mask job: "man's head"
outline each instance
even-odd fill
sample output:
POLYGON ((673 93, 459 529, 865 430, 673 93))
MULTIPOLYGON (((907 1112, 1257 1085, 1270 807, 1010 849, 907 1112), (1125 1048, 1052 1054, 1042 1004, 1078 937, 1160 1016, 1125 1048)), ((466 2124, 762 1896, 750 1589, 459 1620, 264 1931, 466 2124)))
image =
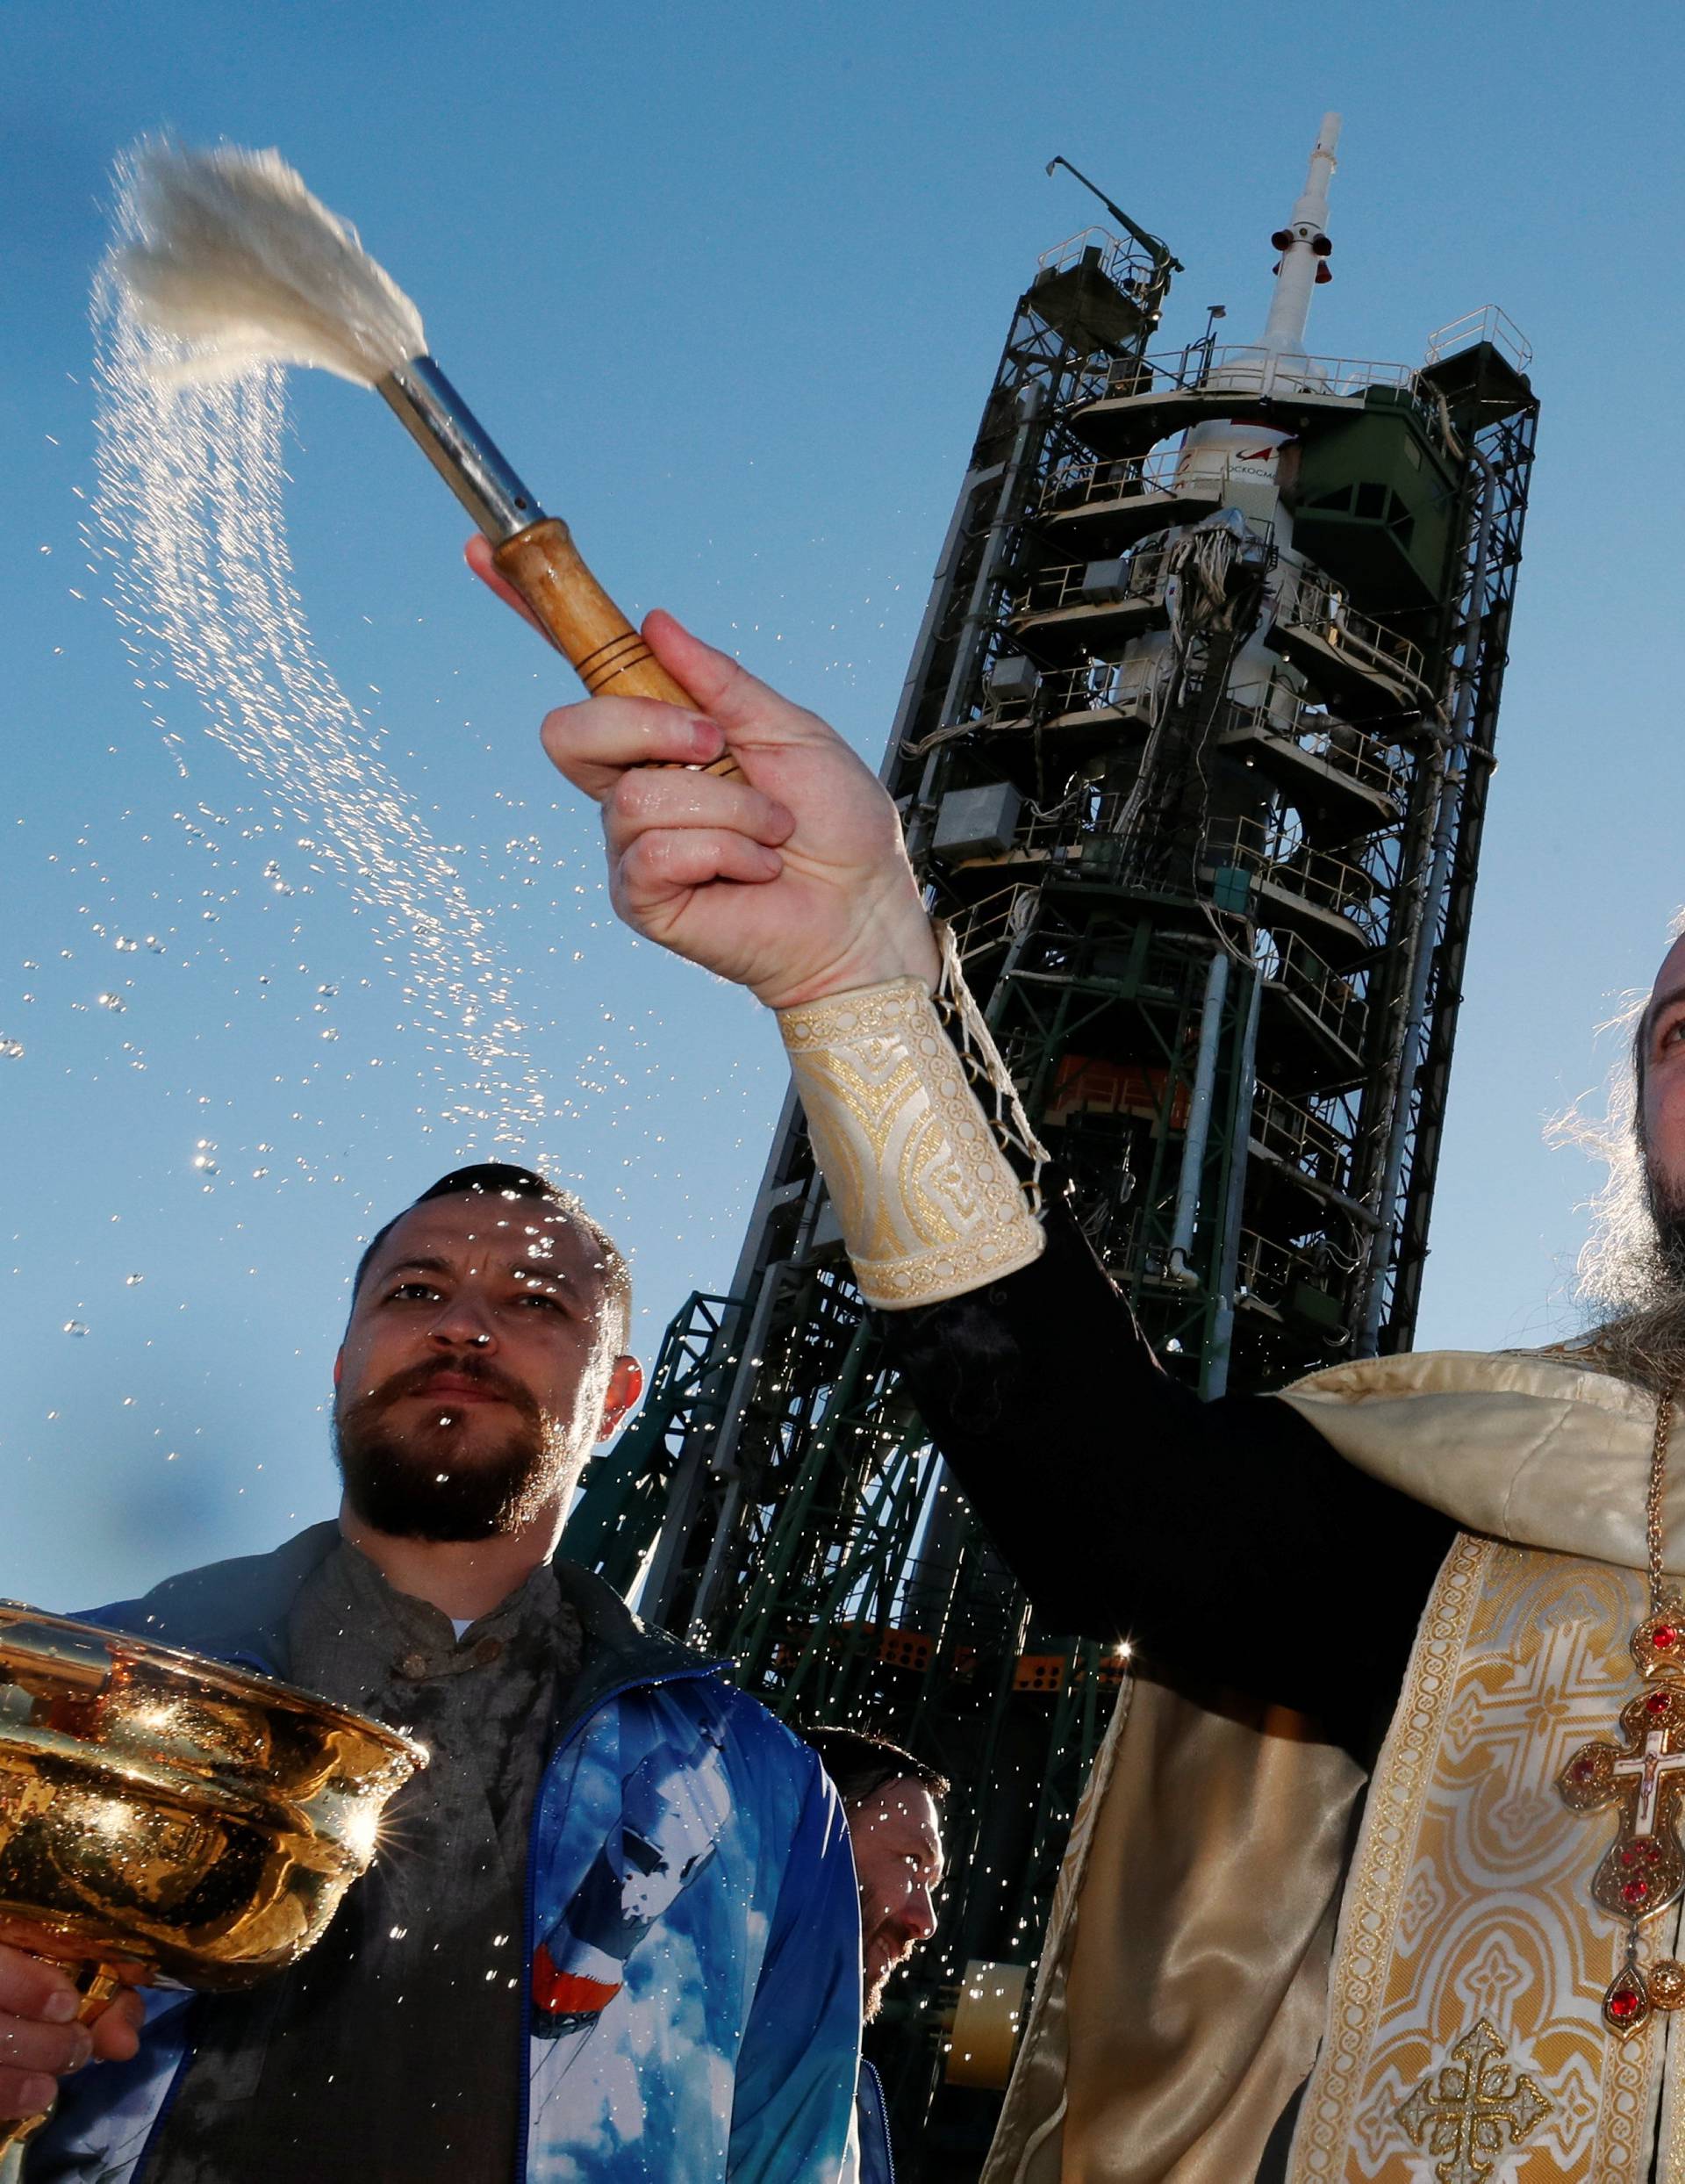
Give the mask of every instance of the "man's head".
POLYGON ((1595 1124, 1574 1110, 1560 1120, 1554 1135, 1606 1163, 1608 1176, 1591 1203, 1591 1225, 1578 1267, 1580 1293, 1602 1316, 1583 1340, 1587 1361, 1619 1377, 1657 1390, 1685 1382, 1685 938, 1670 947, 1646 1000, 1627 1016, 1631 1047, 1610 1078, 1606 1120, 1595 1124))
POLYGON ((376 1234, 357 1266, 348 1325, 335 1366, 334 1440, 348 1507, 366 1525, 393 1536, 429 1541, 480 1540, 511 1532, 549 1510, 563 1513, 592 1443, 609 1433, 641 1392, 640 1369, 626 1352, 630 1290, 621 1254, 576 1199, 528 1169, 491 1163, 451 1171, 376 1234))
POLYGON ((1638 1148, 1642 1160, 1646 1200, 1655 1227, 1655 1244, 1663 1267, 1680 1286, 1685 1289, 1685 938, 1675 941, 1665 958, 1636 1028, 1633 1055, 1636 1083, 1635 1119, 1638 1148))
POLYGON ((936 1930, 935 1897, 946 1867, 939 1809, 950 1786, 939 1772, 886 1740, 847 1727, 818 1727, 803 1731, 838 1790, 848 1819, 861 1900, 864 2013, 868 2022, 877 2015, 890 1974, 936 1930))

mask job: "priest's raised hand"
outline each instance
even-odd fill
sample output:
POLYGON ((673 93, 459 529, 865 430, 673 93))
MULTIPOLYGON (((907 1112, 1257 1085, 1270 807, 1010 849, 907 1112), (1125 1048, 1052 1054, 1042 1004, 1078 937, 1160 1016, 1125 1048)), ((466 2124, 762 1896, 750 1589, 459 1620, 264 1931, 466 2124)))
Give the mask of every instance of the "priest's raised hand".
MULTIPOLYGON (((639 933, 749 989, 768 1006, 781 1009, 908 974, 936 981, 936 952, 889 795, 840 736, 814 715, 792 703, 659 610, 647 617, 642 632, 656 658, 698 700, 695 713, 649 700, 601 696, 553 710, 542 724, 543 746, 560 772, 600 805, 607 845, 611 896, 618 914, 639 933), (730 750, 742 778, 721 779, 697 770, 730 750)), ((518 612, 521 603, 491 566, 484 542, 477 537, 467 550, 471 566, 518 612)))

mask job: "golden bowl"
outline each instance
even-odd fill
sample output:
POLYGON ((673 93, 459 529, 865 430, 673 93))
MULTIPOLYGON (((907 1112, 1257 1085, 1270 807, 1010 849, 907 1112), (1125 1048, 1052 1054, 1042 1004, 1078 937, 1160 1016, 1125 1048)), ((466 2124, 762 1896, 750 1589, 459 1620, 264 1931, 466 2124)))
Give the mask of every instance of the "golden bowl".
POLYGON ((370 1864, 387 1800, 427 1758, 424 1749, 384 1725, 255 1672, 10 1602, 0 1602, 0 1920, 35 1929, 31 1945, 75 1964, 130 1958, 170 1982, 213 1990, 241 1988, 294 1962, 321 1936, 348 1887, 370 1864))

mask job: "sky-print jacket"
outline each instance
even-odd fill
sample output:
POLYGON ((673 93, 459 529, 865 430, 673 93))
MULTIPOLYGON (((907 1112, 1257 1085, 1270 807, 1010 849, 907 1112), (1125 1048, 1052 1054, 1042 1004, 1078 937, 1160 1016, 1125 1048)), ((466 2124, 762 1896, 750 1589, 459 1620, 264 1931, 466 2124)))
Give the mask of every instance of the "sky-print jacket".
MULTIPOLYGON (((586 1667, 542 1778, 530 1832, 527 1873, 526 2055, 527 2125, 517 2184, 836 2184, 848 2144, 857 2074, 860 1997, 858 1904, 845 1822, 835 1792, 812 1751, 689 1649, 641 1625, 608 1586, 571 1565, 563 1581, 587 1632, 586 1667)), ((94 2065, 68 2081, 52 2123, 27 2150, 25 2184, 146 2184, 147 2155, 194 2049, 194 1999, 154 1993, 140 2053, 132 2064, 94 2065)), ((314 1527, 269 1555, 214 1564, 168 1581, 142 1599, 97 1611, 92 1620, 285 1676, 287 1613, 300 1584, 338 1540, 332 1524, 314 1527)))

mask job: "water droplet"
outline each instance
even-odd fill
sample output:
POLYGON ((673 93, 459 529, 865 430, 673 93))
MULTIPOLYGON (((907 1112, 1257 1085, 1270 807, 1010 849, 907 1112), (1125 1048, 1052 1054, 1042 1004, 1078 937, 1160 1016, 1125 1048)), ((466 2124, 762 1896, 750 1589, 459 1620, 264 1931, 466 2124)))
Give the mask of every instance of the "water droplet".
POLYGON ((0 1036, 0 1059, 21 1059, 25 1052, 25 1044, 20 1039, 7 1036, 0 1036))
MULTIPOLYGON (((127 632, 140 690, 169 688, 160 670, 203 700, 210 733, 269 794, 277 837, 259 852, 263 895, 305 895, 325 878, 348 888, 356 911, 374 914, 391 951, 385 958, 449 1097, 455 1062, 470 1071, 475 1116, 511 1122, 536 1080, 489 911, 476 907, 455 861, 467 853, 439 841, 399 781, 369 746, 356 717, 373 718, 339 686, 305 628, 280 553, 231 562, 229 542, 284 538, 285 417, 279 399, 236 384, 197 385, 166 405, 157 401, 150 340, 125 312, 102 316, 98 521, 111 539, 113 604, 127 632), (216 665, 225 659, 262 661, 266 670, 227 689, 216 665), (297 718, 276 720, 270 697, 281 686, 297 704, 297 718), (307 866, 292 883, 278 851, 283 842, 307 866)), ((200 854, 225 852, 224 828, 249 841, 266 830, 200 805, 174 815, 200 854)), ((179 909, 181 930, 235 913, 231 894, 205 887, 197 919, 179 909)), ((166 953, 164 937, 147 935, 147 948, 166 953)))
POLYGON ((73 1318, 63 1324, 62 1332, 68 1335, 79 1338, 86 1336, 90 1331, 87 1325, 73 1318))
POLYGON ((114 1013, 123 1013, 125 1009, 126 1004, 119 995, 110 992, 102 992, 97 997, 99 1005, 114 1013))
POLYGON ((146 1277, 143 1273, 133 1272, 125 1276, 125 1286, 133 1287, 140 1285, 144 1282, 146 1277))
POLYGON ((114 945, 117 950, 121 952, 136 952, 140 943, 132 938, 120 936, 115 938, 114 945))

